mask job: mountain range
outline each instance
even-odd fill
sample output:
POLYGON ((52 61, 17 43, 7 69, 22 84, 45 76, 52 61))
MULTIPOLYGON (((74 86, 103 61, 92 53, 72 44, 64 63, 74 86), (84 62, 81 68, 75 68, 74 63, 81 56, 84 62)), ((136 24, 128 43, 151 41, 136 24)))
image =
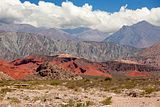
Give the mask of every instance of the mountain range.
POLYGON ((42 35, 48 36, 54 39, 68 39, 68 40, 72 39, 76 40, 77 39, 85 41, 96 41, 98 42, 103 41, 107 36, 108 38, 108 34, 94 29, 81 27, 80 28, 66 29, 49 28, 35 27, 31 25, 27 24, 8 24, 0 23, 0 31, 18 32, 31 33, 36 33, 42 35))
POLYGON ((140 21, 142 22, 139 22, 133 25, 129 26, 123 26, 121 29, 114 33, 104 40, 105 41, 107 41, 120 44, 125 45, 132 46, 138 48, 146 48, 151 46, 156 43, 160 41, 160 28, 159 26, 155 26, 145 21, 140 21))
MULTIPOLYGON (((159 71, 160 67, 160 48, 159 27, 151 25, 151 24, 145 21, 143 21, 138 23, 131 26, 123 26, 120 30, 113 34, 108 37, 106 33, 96 30, 88 28, 61 29, 53 28, 38 28, 30 25, 22 24, 5 24, 1 23, 0 26, 0 71, 2 71, 2 79, 7 76, 9 76, 13 79, 23 79, 27 76, 42 79, 37 75, 35 70, 40 67, 41 64, 50 69, 51 68, 48 72, 48 69, 37 70, 38 74, 49 75, 53 75, 48 78, 56 78, 55 75, 59 75, 64 76, 59 73, 62 71, 68 70, 74 73, 82 75, 95 76, 102 76, 111 78, 112 76, 117 74, 131 76, 149 76, 151 71, 159 71), (52 74, 53 69, 57 71, 58 74, 52 74), (53 64, 54 65, 46 65, 46 62, 53 64), (102 37, 106 38, 103 42, 102 37)), ((72 76, 68 72, 67 75, 72 76)))
POLYGON ((68 29, 46 28, 38 28, 31 25, 23 24, 8 24, 0 23, 0 58, 3 59, 13 59, 26 56, 31 54, 52 55, 50 56, 55 55, 61 53, 67 53, 71 54, 75 56, 85 58, 94 61, 105 61, 118 59, 120 58, 134 56, 139 49, 135 49, 138 48, 145 48, 150 46, 160 41, 160 27, 155 26, 145 21, 143 21, 138 23, 131 26, 124 26, 118 31, 108 37, 106 33, 96 30, 88 28, 81 27, 79 28, 68 29), (104 42, 96 42, 98 41, 102 41, 104 42), (106 38, 104 41, 102 40, 106 38))
POLYGON ((44 28, 40 27, 39 29, 39 27, 35 27, 31 25, 27 24, 8 24, 0 23, 0 31, 11 32, 15 32, 30 33, 35 33, 41 35, 45 35, 47 37, 51 37, 49 38, 59 40, 63 39, 68 40, 72 39, 74 38, 67 33, 61 30, 54 28, 44 28))
POLYGON ((121 28, 116 32, 110 35, 108 33, 102 32, 98 30, 84 27, 74 28, 67 29, 49 28, 44 28, 40 27, 40 28, 32 26, 33 25, 23 24, 8 24, 0 23, 0 31, 13 32, 33 33, 46 36, 52 38, 50 39, 63 40, 67 40, 82 41, 86 41, 105 42, 112 42, 117 44, 131 46, 137 48, 146 48, 151 46, 156 43, 160 41, 160 28, 159 26, 155 26, 151 24, 146 21, 142 21, 130 26, 124 26, 121 28))
POLYGON ((94 61, 105 61, 119 58, 123 57, 127 57, 133 55, 137 50, 134 48, 126 46, 115 44, 107 42, 99 42, 83 41, 79 41, 64 39, 58 40, 60 39, 53 39, 53 37, 51 37, 34 33, 14 32, 7 32, 1 31, 0 34, 0 58, 3 59, 9 59, 9 60, 26 56, 33 54, 47 55, 51 56, 62 53, 67 53, 71 54, 75 56, 85 58, 94 61))

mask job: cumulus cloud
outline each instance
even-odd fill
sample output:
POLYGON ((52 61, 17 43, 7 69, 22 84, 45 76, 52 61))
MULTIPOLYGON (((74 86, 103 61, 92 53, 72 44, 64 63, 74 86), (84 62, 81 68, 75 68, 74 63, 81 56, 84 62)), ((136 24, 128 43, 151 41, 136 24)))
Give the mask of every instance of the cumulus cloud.
POLYGON ((106 32, 110 33, 114 32, 124 25, 131 25, 140 21, 145 20, 155 25, 159 25, 160 27, 160 7, 156 8, 149 9, 145 7, 135 10, 127 9, 127 4, 126 6, 122 6, 118 12, 111 13, 104 11, 97 10, 93 10, 91 5, 87 4, 87 3, 80 7, 76 6, 71 2, 67 1, 62 3, 61 6, 58 6, 53 3, 45 2, 46 1, 41 1, 36 5, 26 1, 26 2, 22 3, 18 0, 1 0, 0 7, 0 21, 6 23, 17 23, 30 24, 39 27, 45 27, 52 28, 50 27, 63 28, 86 27, 97 29, 106 32))

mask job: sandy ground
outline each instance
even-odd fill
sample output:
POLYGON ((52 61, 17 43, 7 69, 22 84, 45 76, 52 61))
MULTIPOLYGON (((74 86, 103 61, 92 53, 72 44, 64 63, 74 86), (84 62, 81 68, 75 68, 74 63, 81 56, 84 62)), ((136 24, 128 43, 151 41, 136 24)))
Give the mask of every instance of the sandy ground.
POLYGON ((160 97, 156 97, 146 98, 140 98, 126 97, 127 98, 123 97, 118 97, 114 96, 112 100, 113 100, 112 106, 110 107, 160 107, 160 100, 159 102, 160 97))
POLYGON ((62 105, 68 104, 68 103, 70 100, 81 103, 85 104, 85 102, 91 102, 93 103, 88 106, 91 107, 160 107, 160 92, 156 93, 155 96, 150 97, 131 97, 118 94, 111 93, 98 89, 94 89, 86 90, 80 89, 77 91, 72 90, 67 88, 63 86, 55 86, 53 87, 52 87, 44 89, 38 89, 33 90, 27 89, 17 89, 13 91, 9 92, 7 92, 3 99, 0 102, 0 107, 62 107, 62 105), (112 104, 110 105, 106 105, 102 104, 102 101, 108 97, 112 96, 112 104))

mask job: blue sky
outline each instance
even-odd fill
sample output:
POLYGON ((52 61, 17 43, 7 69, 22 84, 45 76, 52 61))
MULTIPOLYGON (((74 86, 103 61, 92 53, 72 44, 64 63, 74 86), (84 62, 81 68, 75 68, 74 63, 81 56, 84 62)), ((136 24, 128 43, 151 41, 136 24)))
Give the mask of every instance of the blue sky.
MULTIPOLYGON (((128 6, 127 7, 128 9, 132 9, 134 10, 138 8, 147 7, 149 9, 156 7, 160 7, 160 0, 68 0, 74 3, 75 5, 80 6, 85 5, 83 4, 87 3, 93 6, 94 11, 95 10, 99 9, 100 10, 111 12, 119 11, 120 7, 125 5, 127 4, 128 6)), ((67 0, 44 0, 42 1, 53 2, 57 5, 61 5, 62 2, 67 0)), ((32 3, 38 4, 37 3, 40 1, 38 0, 21 0, 22 2, 26 1, 30 1, 32 3)))

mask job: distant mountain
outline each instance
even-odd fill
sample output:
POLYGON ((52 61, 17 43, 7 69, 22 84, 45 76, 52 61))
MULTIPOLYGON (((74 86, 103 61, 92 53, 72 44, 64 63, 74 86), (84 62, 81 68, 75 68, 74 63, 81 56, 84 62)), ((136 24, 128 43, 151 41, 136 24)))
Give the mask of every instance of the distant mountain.
POLYGON ((156 43, 160 41, 160 27, 156 26, 153 25, 145 21, 141 21, 143 22, 140 22, 131 26, 124 26, 118 31, 111 35, 107 38, 106 37, 105 41, 109 41, 114 43, 118 43, 119 44, 132 46, 138 48, 145 48, 151 46, 156 43))
POLYGON ((64 31, 70 34, 78 34, 92 29, 85 27, 78 27, 76 28, 65 29, 61 29, 64 31))
POLYGON ((36 33, 38 34, 47 36, 52 38, 53 39, 73 39, 73 37, 69 34, 61 30, 54 28, 48 28, 50 29, 44 28, 38 28, 28 24, 8 24, 0 23, 0 31, 13 32, 17 32, 32 33, 36 33))
POLYGON ((100 42, 104 40, 107 36, 108 38, 108 34, 107 33, 101 32, 97 30, 90 30, 77 34, 77 38, 85 41, 96 41, 100 42))
POLYGON ((105 43, 84 41, 78 41, 65 39, 61 39, 57 40, 58 39, 52 39, 52 37, 48 37, 34 33, 14 32, 0 32, 0 59, 13 59, 23 57, 32 54, 48 55, 50 56, 61 53, 68 53, 75 56, 85 58, 94 61, 105 61, 133 55, 135 53, 136 49, 131 47, 125 46, 120 45, 106 42, 105 43))
POLYGON ((49 28, 35 27, 31 25, 27 24, 8 24, 0 23, 0 31, 13 32, 18 32, 31 33, 35 33, 46 36, 51 37, 53 39, 59 40, 60 39, 76 40, 91 41, 98 41, 96 42, 103 41, 107 36, 108 38, 108 34, 105 33, 100 31, 88 28, 82 27, 71 29, 61 29, 53 28, 49 28))
POLYGON ((84 41, 95 41, 100 42, 104 40, 104 39, 108 37, 108 34, 100 31, 98 30, 93 29, 89 28, 79 27, 80 28, 68 29, 63 29, 64 31, 71 34, 72 36, 84 41))

